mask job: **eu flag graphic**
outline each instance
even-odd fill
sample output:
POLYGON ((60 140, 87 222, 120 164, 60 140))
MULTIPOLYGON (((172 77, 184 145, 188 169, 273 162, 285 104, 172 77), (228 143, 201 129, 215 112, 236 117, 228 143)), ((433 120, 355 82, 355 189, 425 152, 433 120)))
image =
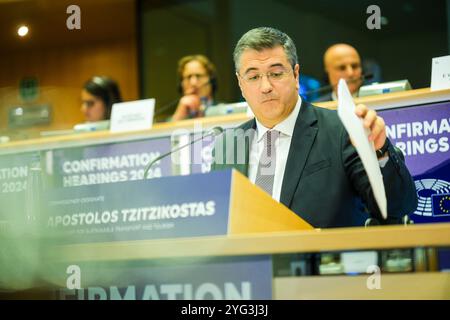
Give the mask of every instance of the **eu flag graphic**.
POLYGON ((450 216, 450 193, 446 193, 444 194, 436 194, 432 195, 432 198, 433 216, 450 216))

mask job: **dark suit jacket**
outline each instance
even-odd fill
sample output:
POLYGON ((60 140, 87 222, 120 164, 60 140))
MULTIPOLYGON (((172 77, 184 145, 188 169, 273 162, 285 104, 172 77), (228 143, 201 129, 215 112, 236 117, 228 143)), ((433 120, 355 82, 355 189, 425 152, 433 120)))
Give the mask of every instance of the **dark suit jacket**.
MULTIPOLYGON (((417 206, 417 196, 413 180, 404 163, 402 155, 389 141, 389 160, 382 170, 388 205, 388 219, 383 221, 361 161, 355 149, 351 144, 347 133, 335 111, 313 106, 303 100, 294 130, 283 179, 280 200, 285 205, 316 228, 355 226, 355 215, 360 213, 361 200, 370 214, 382 223, 398 223, 403 216, 414 211, 417 206)), ((248 177, 249 150, 253 136, 244 134, 249 129, 256 129, 256 121, 252 119, 235 129, 228 130, 216 140, 212 170, 235 168, 248 177), (230 140, 235 142, 230 145, 230 140)))

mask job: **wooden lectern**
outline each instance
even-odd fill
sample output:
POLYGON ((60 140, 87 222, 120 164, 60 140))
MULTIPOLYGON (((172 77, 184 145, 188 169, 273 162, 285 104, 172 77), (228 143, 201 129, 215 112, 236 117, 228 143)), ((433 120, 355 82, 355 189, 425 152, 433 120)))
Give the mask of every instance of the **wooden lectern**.
POLYGON ((229 235, 237 234, 302 230, 314 229, 311 225, 290 210, 284 205, 276 201, 264 191, 250 182, 246 177, 236 170, 232 170, 232 182, 230 196, 229 227, 228 232, 229 235))

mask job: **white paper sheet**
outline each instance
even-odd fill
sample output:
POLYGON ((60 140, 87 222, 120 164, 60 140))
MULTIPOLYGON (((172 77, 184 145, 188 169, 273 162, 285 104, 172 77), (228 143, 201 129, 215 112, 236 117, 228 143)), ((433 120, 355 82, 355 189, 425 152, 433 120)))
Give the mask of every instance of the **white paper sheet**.
POLYGON ((340 79, 338 86, 338 115, 347 131, 356 149, 368 176, 374 195, 376 201, 383 217, 385 220, 387 217, 387 203, 384 185, 379 163, 376 154, 373 142, 369 141, 368 137, 371 131, 365 128, 364 128, 362 119, 355 114, 355 105, 346 83, 344 79, 340 79))

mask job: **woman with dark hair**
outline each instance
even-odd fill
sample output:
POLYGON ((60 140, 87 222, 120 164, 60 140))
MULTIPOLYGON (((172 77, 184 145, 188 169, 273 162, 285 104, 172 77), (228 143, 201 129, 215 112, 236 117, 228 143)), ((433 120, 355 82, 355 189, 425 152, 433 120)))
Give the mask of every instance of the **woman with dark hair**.
POLYGON ((84 115, 87 122, 93 122, 105 120, 109 120, 111 113, 112 105, 118 102, 122 102, 120 91, 117 82, 110 78, 105 76, 94 76, 85 83, 81 92, 82 104, 81 111, 84 115))

